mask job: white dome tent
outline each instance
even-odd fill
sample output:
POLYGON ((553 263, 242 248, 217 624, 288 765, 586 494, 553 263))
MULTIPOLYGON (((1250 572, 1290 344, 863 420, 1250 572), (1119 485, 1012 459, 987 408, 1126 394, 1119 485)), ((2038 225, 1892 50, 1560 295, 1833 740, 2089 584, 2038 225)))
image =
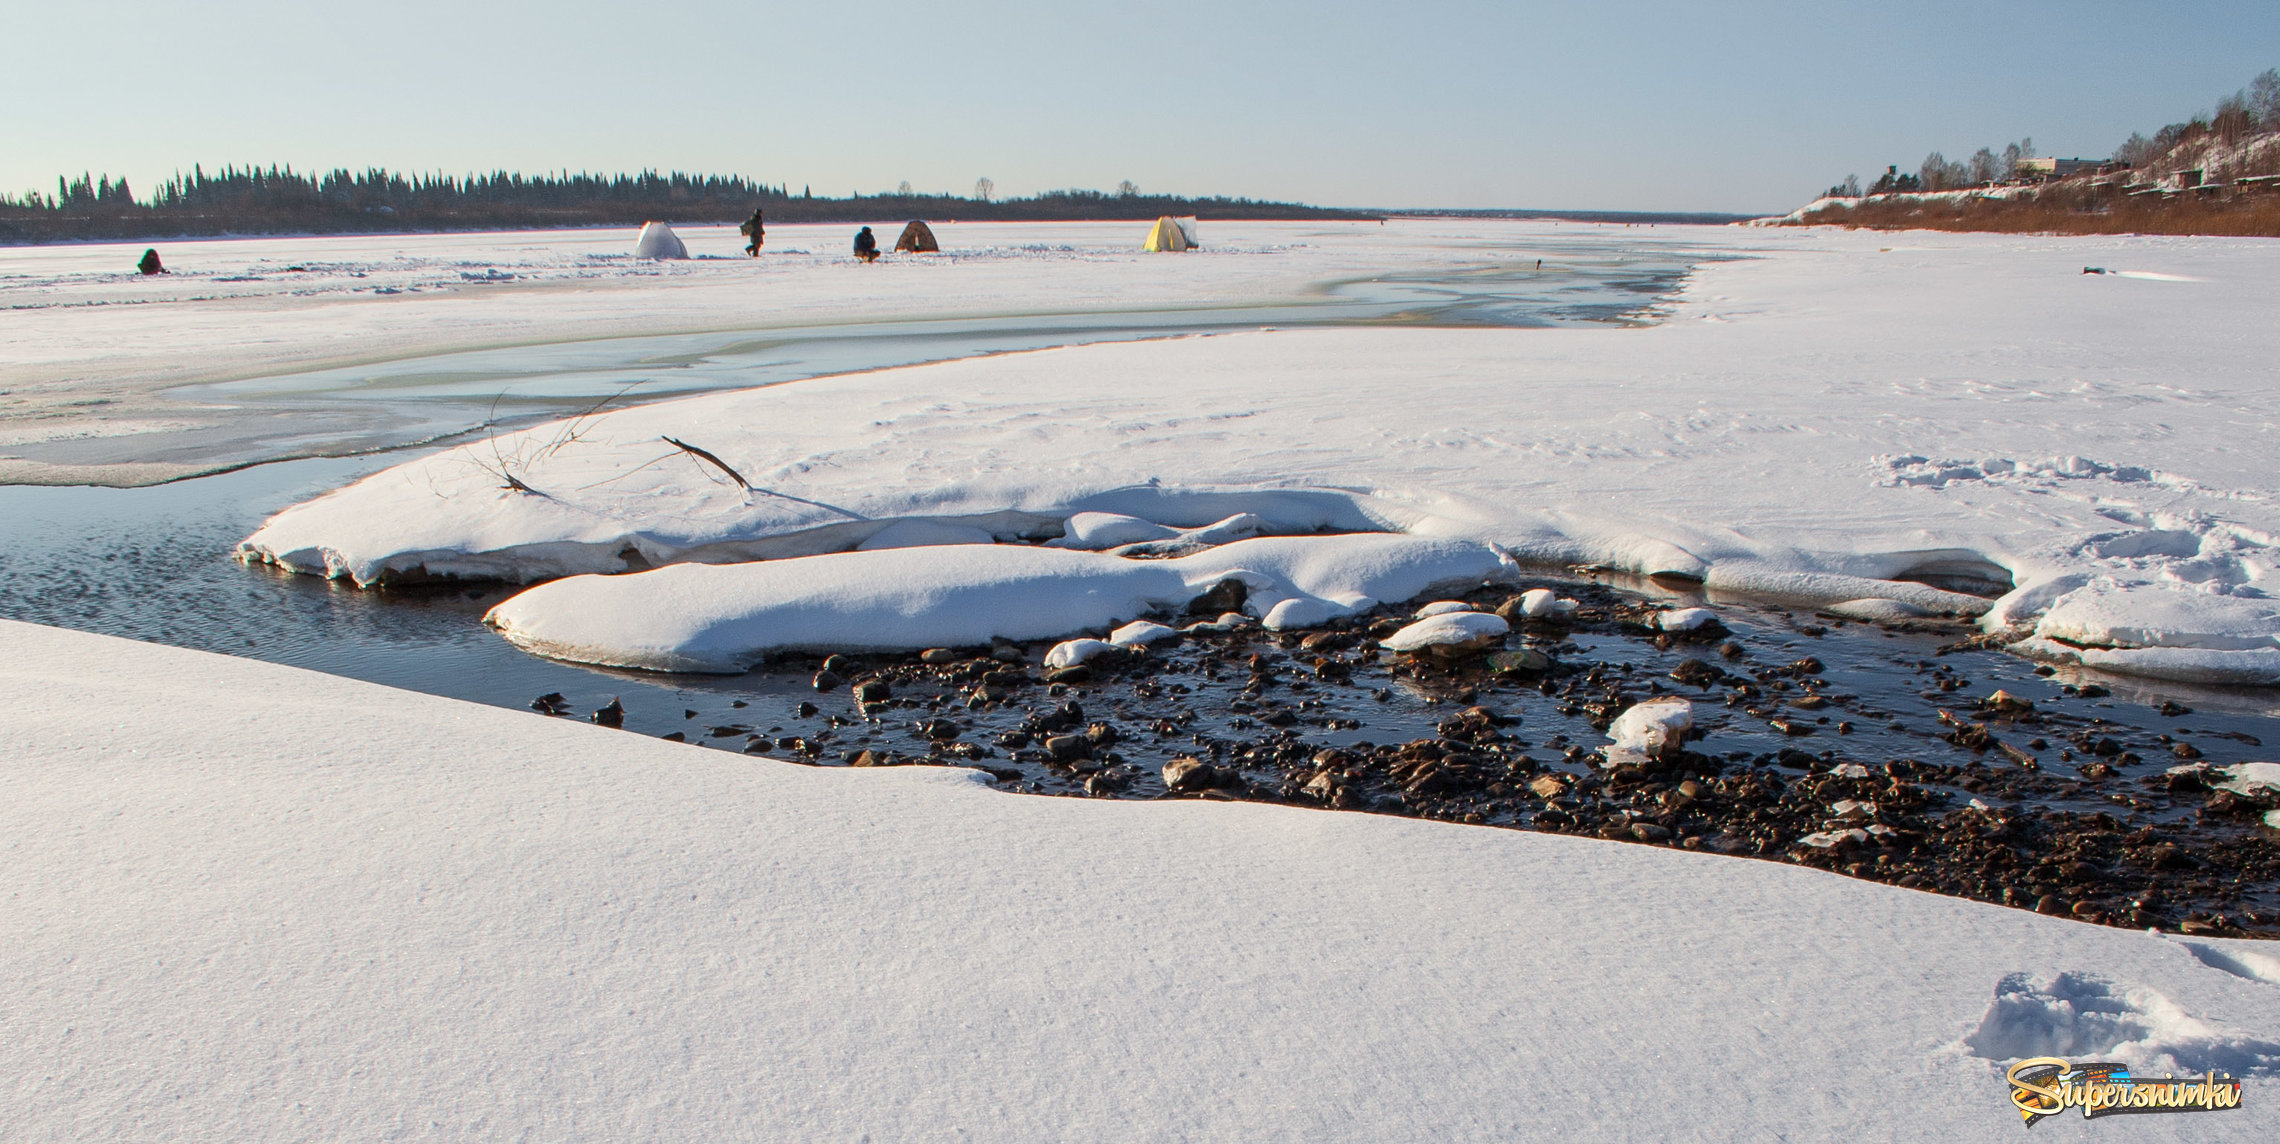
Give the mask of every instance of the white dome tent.
POLYGON ((685 245, 665 222, 650 221, 645 223, 636 242, 632 257, 639 259, 664 259, 687 260, 690 256, 685 245))

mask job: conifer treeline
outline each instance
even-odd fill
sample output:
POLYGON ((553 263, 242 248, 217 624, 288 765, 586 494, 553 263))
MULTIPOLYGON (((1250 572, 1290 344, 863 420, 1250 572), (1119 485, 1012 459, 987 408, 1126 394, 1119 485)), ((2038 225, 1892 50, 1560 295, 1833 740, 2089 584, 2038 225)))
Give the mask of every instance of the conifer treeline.
POLYGON ((340 168, 313 176, 275 165, 175 175, 146 199, 136 199, 126 180, 105 175, 58 179, 56 194, 0 195, 0 243, 240 234, 440 231, 636 224, 653 219, 679 223, 741 222, 757 207, 773 222, 877 222, 916 218, 996 221, 1153 218, 1168 213, 1227 219, 1361 217, 1361 213, 1242 198, 1142 195, 1128 185, 1115 194, 1068 189, 1007 201, 900 192, 832 198, 732 175, 555 173, 551 174, 407 175, 376 168, 355 172, 340 168))

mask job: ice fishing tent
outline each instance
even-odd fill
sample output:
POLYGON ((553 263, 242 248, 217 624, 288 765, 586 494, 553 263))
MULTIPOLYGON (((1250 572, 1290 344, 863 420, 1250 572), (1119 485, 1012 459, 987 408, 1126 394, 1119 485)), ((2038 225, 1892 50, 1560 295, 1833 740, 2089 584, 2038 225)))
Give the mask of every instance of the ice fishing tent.
POLYGON ((911 220, 903 229, 893 248, 897 252, 939 252, 939 247, 934 235, 926 223, 919 220, 911 220))
POLYGON ((1163 216, 1158 219, 1143 245, 1144 251, 1183 251, 1197 247, 1195 219, 1176 219, 1170 216, 1163 216))
POLYGON ((645 223, 639 235, 632 256, 639 259, 670 259, 685 260, 690 257, 686 247, 668 225, 661 222, 651 221, 645 223))

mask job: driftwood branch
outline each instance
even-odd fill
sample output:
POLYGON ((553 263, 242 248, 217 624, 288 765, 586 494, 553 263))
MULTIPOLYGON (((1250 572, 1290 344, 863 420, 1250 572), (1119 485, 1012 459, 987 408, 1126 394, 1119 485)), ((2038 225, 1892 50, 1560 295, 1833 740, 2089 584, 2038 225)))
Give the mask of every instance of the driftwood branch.
POLYGON ((718 468, 741 488, 750 491, 752 487, 744 477, 710 451, 665 435, 661 439, 690 455, 707 462, 718 468))

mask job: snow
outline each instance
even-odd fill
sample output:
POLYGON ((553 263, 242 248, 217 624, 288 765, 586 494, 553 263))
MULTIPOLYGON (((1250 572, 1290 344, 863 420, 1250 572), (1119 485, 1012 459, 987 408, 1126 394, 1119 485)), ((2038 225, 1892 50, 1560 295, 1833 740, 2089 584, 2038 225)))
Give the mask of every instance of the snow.
POLYGON ((1180 630, 1169 626, 1139 619, 1119 627, 1111 633, 1109 642, 1120 647, 1144 647, 1177 637, 1180 630))
POLYGON ((1426 604, 1413 612, 1413 618, 1420 619, 1455 612, 1464 612, 1476 610, 1467 602, 1454 600, 1443 600, 1426 604))
POLYGON ((145 277, 133 271, 146 242, 0 248, 0 383, 13 402, 0 410, 0 480, 35 483, 148 483, 255 461, 398 445, 480 428, 495 414, 576 409, 624 389, 626 402, 1067 340, 1144 336, 1150 329, 1297 321, 1391 290, 1417 296, 1401 282, 1546 257, 1560 264, 1577 242, 1602 244, 1586 268, 1628 250, 1688 247, 1686 232, 1447 222, 1222 223, 1212 251, 1161 261, 1134 250, 1146 223, 934 224, 944 253, 857 266, 846 252, 853 225, 778 225, 762 258, 746 258, 735 226, 675 225, 689 261, 631 258, 635 227, 463 234, 306 236, 158 241, 171 274, 145 277))
MULTIPOLYGON (((624 569, 627 550, 650 564, 807 554, 851 547, 880 522, 932 516, 1006 535, 1053 536, 1079 513, 1107 513, 1178 531, 1249 513, 1265 532, 1393 531, 1495 544, 1523 565, 1698 577, 1709 591, 1826 608, 1873 620, 1981 616, 1989 630, 2031 627, 2068 592, 2102 582, 2127 610, 2204 596, 2210 626, 2188 645, 2071 648, 2045 637, 2023 649, 2119 671, 2178 678, 2280 683, 2280 654, 2209 643, 2270 641, 2276 625, 2259 601, 2280 591, 2280 506, 2258 425, 2280 416, 2264 367, 2280 344, 2258 301, 2280 280, 2280 247, 2253 241, 1736 231, 1701 232, 1753 257, 1702 265, 1658 326, 1644 329, 1298 329, 1080 347, 891 370, 653 405, 599 418, 577 443, 515 468, 542 497, 503 490, 492 448, 519 459, 540 451, 550 428, 423 459, 277 517, 247 542, 250 556, 366 582, 413 571, 522 580, 624 569), (758 486, 741 491, 657 443, 660 434, 690 439, 728 458, 758 486), (2084 261, 2132 264, 2205 282, 2134 282, 2078 273, 2084 261), (1920 583, 1957 577, 1992 584, 1996 601, 1920 583)), ((1308 603, 1281 618, 1296 627, 1322 618, 1308 603)))
POLYGON ((1046 668, 1062 668, 1082 664, 1101 655, 1122 651, 1121 646, 1105 640, 1085 638, 1060 642, 1048 651, 1043 661, 1046 668))
POLYGON ((2280 794, 2280 763, 2266 762, 2248 762, 2217 769, 2227 776, 2217 784, 2220 788, 2243 794, 2249 794, 2260 789, 2280 794))
POLYGON ((1668 757, 1677 750, 1694 723, 1693 708, 1690 701, 1674 697, 1661 697, 1644 701, 1627 708, 1612 721, 1606 734, 1613 742, 1606 752, 1607 765, 1615 766, 1668 757))
POLYGON ((1656 616, 1657 627, 1662 631, 1675 632, 1695 631, 1718 622, 1715 612, 1707 608, 1674 608, 1656 616))
POLYGON ((689 253, 685 245, 668 224, 653 221, 644 224, 637 237, 631 256, 638 259, 665 260, 688 260, 689 253))
POLYGON ((1384 638, 1380 643, 1385 649, 1398 652, 1412 652, 1428 650, 1476 650, 1493 644, 1509 633, 1509 625, 1503 618, 1490 614, 1466 611, 1439 613, 1413 622, 1384 638))
MULTIPOLYGON (((1271 627, 1301 606, 1324 619, 1368 609, 1381 599, 1409 599, 1436 585, 1481 582, 1509 571, 1497 553, 1471 542, 1367 534, 1348 536, 1263 538, 1233 543, 1172 560, 1131 560, 1104 554, 1013 544, 857 551, 725 565, 676 564, 633 575, 569 577, 527 590, 495 606, 484 620, 526 651, 575 662, 666 671, 740 673, 771 653, 790 650, 878 651, 987 645, 993 638, 1032 640, 1106 631, 1139 617, 1176 611, 1217 583, 1231 578, 1246 585, 1245 610, 1271 627)), ((1099 654, 1089 641, 1063 652, 1064 658, 1099 654)))
POLYGON ((1182 535, 1179 530, 1130 516, 1112 513, 1080 512, 1068 517, 1063 536, 1051 542, 1057 546, 1096 550, 1108 549, 1141 542, 1172 539, 1182 535))
POLYGON ((1532 619, 1557 619, 1572 614, 1578 606, 1575 600, 1558 597, 1551 589, 1535 588, 1522 593, 1520 609, 1524 617, 1532 619))
POLYGON ((0 851, 10 855, 9 908, 0 911, 0 1074, 10 1139, 1036 1140, 1315 1140, 2012 1138, 2019 1132, 2000 1079, 2013 1054, 2054 1049, 2187 1073, 2220 1066, 2251 1077, 2248 1107, 2224 1115, 2132 1118, 2132 1139, 2269 1140, 2280 1004, 2259 942, 2175 940, 1887 887, 1793 866, 1588 839, 1292 808, 1189 800, 1154 804, 1008 795, 951 769, 802 767, 236 659, 11 623, 0 625, 0 688, 42 700, 0 707, 0 851))

